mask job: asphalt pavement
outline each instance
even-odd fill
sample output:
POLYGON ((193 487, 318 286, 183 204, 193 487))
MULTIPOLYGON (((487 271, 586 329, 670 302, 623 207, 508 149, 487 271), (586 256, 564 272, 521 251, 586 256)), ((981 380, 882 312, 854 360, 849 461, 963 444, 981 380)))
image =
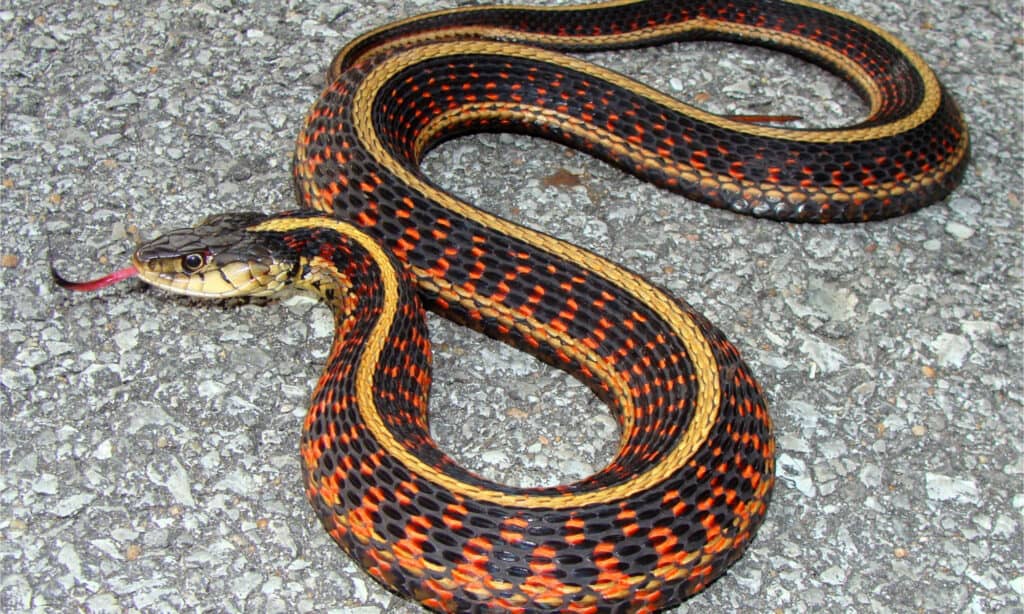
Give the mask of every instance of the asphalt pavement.
MULTIPOLYGON (((70 277, 88 278, 124 265, 136 241, 218 212, 241 209, 280 210, 293 206, 289 168, 293 140, 335 51, 368 28, 452 1, 233 2, 228 0, 47 2, 10 0, 0 5, 0 211, 0 610, 12 612, 275 612, 414 613, 422 610, 382 589, 329 540, 303 497, 297 443, 305 406, 333 333, 328 312, 313 301, 199 303, 145 289, 134 280, 91 295, 72 295, 52 285, 46 263, 49 253, 70 277)), ((777 429, 779 479, 766 522, 745 556, 721 579, 678 612, 1020 612, 1024 585, 1022 417, 1022 101, 1022 34, 1019 2, 833 0, 833 4, 888 28, 923 56, 962 105, 972 132, 974 157, 961 187, 946 201, 904 218, 862 225, 804 226, 744 218, 667 194, 582 155, 545 142, 501 135, 470 136, 445 145, 426 160, 427 173, 442 185, 483 207, 604 254, 675 292, 707 315, 737 344, 763 385, 777 429)), ((435 369, 431 421, 441 445, 471 469, 515 485, 551 484, 584 477, 611 459, 618 436, 614 420, 586 387, 518 352, 434 318, 435 369)), ((866 106, 835 78, 792 57, 720 43, 697 43, 593 56, 594 60, 718 113, 799 114, 803 126, 848 124, 864 114, 866 106)))

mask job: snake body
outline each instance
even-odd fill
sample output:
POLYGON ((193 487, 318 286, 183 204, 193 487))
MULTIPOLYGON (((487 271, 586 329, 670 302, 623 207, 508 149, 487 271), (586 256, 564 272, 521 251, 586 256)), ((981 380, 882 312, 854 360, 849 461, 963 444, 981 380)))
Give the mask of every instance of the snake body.
POLYGON ((702 202, 758 216, 795 221, 857 221, 901 215, 943 198, 960 180, 968 157, 967 131, 956 105, 923 61, 898 40, 861 19, 801 0, 757 2, 706 0, 684 3, 653 0, 553 9, 494 7, 440 11, 382 27, 351 42, 333 62, 327 88, 312 107, 297 141, 293 174, 301 210, 273 215, 222 215, 139 248, 133 263, 144 280, 173 290, 203 296, 266 294, 292 283, 318 292, 334 308, 338 333, 303 426, 301 453, 307 495, 329 535, 382 585, 441 612, 649 612, 672 606, 705 588, 744 552, 765 515, 774 479, 774 439, 760 388, 734 346, 693 308, 637 275, 577 246, 484 212, 440 189, 419 170, 424 153, 444 140, 475 131, 509 131, 538 135, 590 153, 644 179, 702 202), (611 406, 622 430, 619 451, 605 469, 574 484, 516 489, 485 479, 458 466, 430 437, 427 415, 431 363, 422 306, 518 347, 575 375, 611 406), (560 52, 640 46, 696 38, 715 38, 767 46, 802 56, 843 76, 869 103, 869 117, 852 126, 825 131, 775 128, 714 116, 560 52))

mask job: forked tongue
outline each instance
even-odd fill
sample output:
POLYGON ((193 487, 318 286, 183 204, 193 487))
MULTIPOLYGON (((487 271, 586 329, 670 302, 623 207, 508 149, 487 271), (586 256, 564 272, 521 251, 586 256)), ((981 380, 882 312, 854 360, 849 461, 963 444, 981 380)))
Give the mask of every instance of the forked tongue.
POLYGON ((81 282, 76 282, 68 280, 61 276, 51 263, 50 268, 51 275, 55 283, 59 286, 68 290, 84 292, 99 290, 136 275, 138 271, 134 266, 124 268, 111 273, 103 277, 93 280, 81 282))

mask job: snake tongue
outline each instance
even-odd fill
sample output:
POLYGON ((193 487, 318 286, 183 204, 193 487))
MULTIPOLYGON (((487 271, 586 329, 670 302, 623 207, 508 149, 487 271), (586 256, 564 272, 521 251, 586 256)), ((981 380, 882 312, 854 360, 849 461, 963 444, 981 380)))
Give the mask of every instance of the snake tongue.
POLYGON ((58 273, 55 267, 51 264, 50 269, 51 275, 55 283, 59 286, 68 290, 84 292, 98 290, 114 284, 125 279, 135 276, 138 272, 135 267, 128 267, 118 270, 103 277, 94 280, 82 282, 76 282, 65 279, 58 273))

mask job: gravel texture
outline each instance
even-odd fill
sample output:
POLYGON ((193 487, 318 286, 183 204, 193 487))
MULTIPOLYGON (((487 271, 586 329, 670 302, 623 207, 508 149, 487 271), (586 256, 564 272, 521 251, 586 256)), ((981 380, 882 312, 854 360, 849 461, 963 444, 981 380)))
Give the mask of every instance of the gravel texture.
MULTIPOLYGON (((305 404, 331 340, 328 312, 305 298, 273 303, 199 304, 126 283, 94 295, 70 295, 52 286, 46 266, 48 247, 69 277, 90 277, 124 264, 135 240, 224 210, 291 207, 290 151, 305 110, 318 94, 326 65, 343 43, 368 28, 438 5, 428 0, 242 3, 225 0, 48 2, 12 0, 0 6, 2 133, 0 288, 0 611, 198 611, 412 613, 420 609, 380 588, 328 540, 303 498, 296 445, 305 404)), ((430 155, 428 172, 444 185, 489 209, 601 252, 671 289, 703 311, 737 343, 764 384, 777 427, 780 477, 767 521, 746 556, 722 579, 678 611, 1020 612, 1024 581, 1022 542, 1022 95, 1020 12, 1015 2, 834 0, 835 4, 895 31, 926 58, 961 102, 972 128, 974 160, 962 185, 949 200, 901 220, 845 227, 794 226, 742 218, 663 193, 582 155, 540 141, 493 135, 460 139, 430 155)), ((431 324, 437 363, 431 420, 442 445, 474 470, 516 484, 548 484, 582 477, 609 460, 617 437, 613 419, 582 385, 526 356, 435 319, 431 324)), ((864 105, 833 77, 790 57, 722 44, 690 44, 593 58, 716 112, 801 114, 805 125, 844 124, 864 113, 864 105)))

